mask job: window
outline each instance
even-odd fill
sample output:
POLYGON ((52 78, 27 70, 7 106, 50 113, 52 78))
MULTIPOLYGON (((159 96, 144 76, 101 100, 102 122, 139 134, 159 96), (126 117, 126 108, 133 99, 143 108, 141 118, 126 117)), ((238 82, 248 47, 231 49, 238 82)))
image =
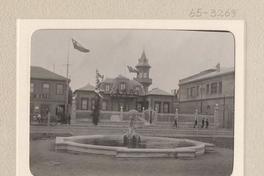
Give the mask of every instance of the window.
POLYGON ((110 85, 108 84, 106 84, 105 88, 106 92, 109 92, 110 90, 110 85))
POLYGON ((159 113, 160 113, 160 102, 155 102, 155 111, 159 113))
POLYGON ((192 94, 189 96, 194 97, 196 93, 195 90, 196 90, 195 87, 192 87, 191 90, 190 94, 192 94))
POLYGON ((220 80, 219 85, 219 94, 223 93, 222 92, 222 82, 220 80))
POLYGON ((211 94, 216 94, 217 92, 217 83, 211 83, 211 94))
POLYGON ((143 78, 143 73, 139 73, 139 78, 143 78))
POLYGON ((102 103, 102 110, 107 110, 107 103, 108 102, 104 101, 102 103))
POLYGON ((56 91, 56 92, 58 95, 62 95, 63 93, 63 85, 61 84, 57 84, 56 91))
POLYGON ((91 104, 91 109, 94 110, 95 108, 95 99, 92 99, 91 104))
POLYGON ((198 87, 197 85, 196 90, 197 88, 196 92, 196 96, 199 96, 199 90, 201 90, 199 85, 198 87))
POLYGON ((30 92, 33 93, 34 93, 34 83, 30 83, 30 92))
POLYGON ((88 99, 81 99, 81 109, 83 110, 87 110, 88 108, 88 99))
POLYGON ((191 97, 190 96, 190 88, 187 88, 187 98, 191 97))
POLYGON ((49 93, 49 91, 50 85, 47 83, 43 83, 42 88, 43 93, 49 93))
POLYGON ((144 78, 147 78, 148 77, 147 73, 143 73, 144 78))
POLYGON ((163 106, 163 112, 165 113, 169 113, 169 103, 164 103, 163 106))
POLYGON ((121 83, 120 85, 120 89, 123 90, 127 89, 126 88, 126 84, 125 83, 121 83))
POLYGON ((208 83, 206 86, 206 94, 209 94, 209 89, 210 87, 208 83))
POLYGON ((137 103, 137 109, 140 113, 142 111, 142 107, 141 103, 137 103))

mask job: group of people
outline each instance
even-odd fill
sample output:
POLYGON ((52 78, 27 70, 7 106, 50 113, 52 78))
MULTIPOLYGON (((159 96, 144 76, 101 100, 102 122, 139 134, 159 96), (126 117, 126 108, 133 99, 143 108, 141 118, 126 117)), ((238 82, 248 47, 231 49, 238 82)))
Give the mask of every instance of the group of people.
MULTIPOLYGON (((204 119, 206 118, 203 118, 201 124, 201 128, 208 128, 209 124, 209 122, 208 118, 204 119)), ((196 118, 194 124, 193 128, 197 128, 196 127, 198 128, 198 121, 196 118)))
MULTIPOLYGON (((203 118, 201 122, 201 126, 199 127, 204 128, 208 128, 209 126, 209 122, 208 118, 203 117, 203 118)), ((195 127, 199 128, 198 123, 198 111, 196 108, 194 118, 194 124, 193 128, 197 128, 195 127)), ((174 124, 173 124, 177 129, 178 125, 178 110, 177 108, 175 113, 174 120, 174 124)))

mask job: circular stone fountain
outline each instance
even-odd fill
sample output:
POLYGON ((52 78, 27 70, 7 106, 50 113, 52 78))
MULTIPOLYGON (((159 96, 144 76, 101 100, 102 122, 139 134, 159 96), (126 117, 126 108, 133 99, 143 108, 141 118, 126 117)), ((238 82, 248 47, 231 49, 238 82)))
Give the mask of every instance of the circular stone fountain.
POLYGON ((186 158, 194 158, 207 152, 213 151, 214 145, 212 144, 197 141, 186 139, 182 139, 162 137, 157 137, 141 136, 135 132, 135 127, 134 125, 135 119, 133 115, 130 120, 129 126, 127 132, 123 135, 89 135, 83 136, 61 137, 57 137, 55 142, 56 150, 62 150, 72 152, 78 152, 82 153, 95 154, 106 155, 120 158, 129 157, 143 158, 156 157, 163 157, 186 158))

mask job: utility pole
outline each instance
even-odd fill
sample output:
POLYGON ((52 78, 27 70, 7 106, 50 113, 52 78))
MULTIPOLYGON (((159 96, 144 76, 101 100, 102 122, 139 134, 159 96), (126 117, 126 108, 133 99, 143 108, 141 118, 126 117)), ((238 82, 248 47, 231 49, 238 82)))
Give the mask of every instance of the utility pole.
POLYGON ((68 43, 68 52, 67 56, 66 71, 66 93, 65 108, 65 113, 66 121, 67 125, 69 122, 67 121, 69 121, 68 117, 69 119, 69 111, 68 113, 69 109, 68 105, 69 95, 69 65, 70 49, 70 40, 68 43))

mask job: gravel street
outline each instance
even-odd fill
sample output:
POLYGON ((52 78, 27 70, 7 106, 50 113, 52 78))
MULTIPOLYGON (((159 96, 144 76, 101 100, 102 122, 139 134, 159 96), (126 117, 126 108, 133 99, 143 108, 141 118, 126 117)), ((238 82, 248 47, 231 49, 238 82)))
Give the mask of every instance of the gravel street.
POLYGON ((216 147, 216 152, 203 155, 193 160, 165 159, 161 158, 147 159, 120 159, 103 156, 67 153, 59 152, 54 152, 54 138, 42 139, 32 140, 30 144, 30 168, 33 175, 38 176, 110 176, 108 175, 121 176, 125 175, 128 176, 167 176, 171 175, 184 176, 226 176, 232 174, 233 162, 233 150, 225 148, 216 147))

